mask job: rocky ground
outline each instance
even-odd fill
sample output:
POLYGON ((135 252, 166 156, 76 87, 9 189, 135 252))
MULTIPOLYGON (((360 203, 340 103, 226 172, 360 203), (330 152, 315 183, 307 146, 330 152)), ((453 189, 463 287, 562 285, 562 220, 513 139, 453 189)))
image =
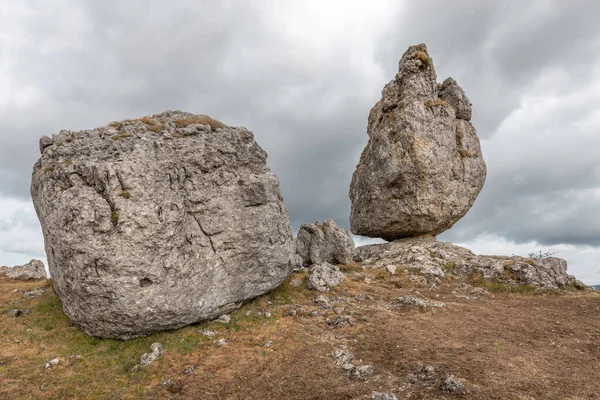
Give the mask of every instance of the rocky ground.
POLYGON ((425 284, 399 268, 393 275, 384 268, 363 270, 359 265, 343 265, 344 284, 324 293, 306 289, 306 272, 295 273, 280 288, 242 307, 220 322, 209 322, 129 341, 92 339, 70 323, 48 281, 25 282, 0 279, 0 398, 155 399, 183 398, 256 399, 370 399, 374 392, 395 394, 398 399, 593 399, 600 393, 600 294, 590 291, 508 293, 504 287, 479 281, 476 286, 448 280, 436 285, 425 284))

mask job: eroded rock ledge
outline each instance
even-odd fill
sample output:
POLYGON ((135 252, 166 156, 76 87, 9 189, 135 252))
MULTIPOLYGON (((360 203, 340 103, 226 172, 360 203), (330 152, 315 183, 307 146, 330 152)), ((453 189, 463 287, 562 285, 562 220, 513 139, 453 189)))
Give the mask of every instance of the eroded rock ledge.
POLYGON ((369 245, 358 247, 354 258, 355 262, 367 267, 384 267, 391 265, 408 270, 432 279, 450 276, 458 280, 481 279, 513 285, 532 285, 548 289, 559 289, 568 286, 584 286, 574 276, 567 274, 567 262, 562 259, 553 257, 541 258, 528 258, 517 256, 499 256, 477 255, 467 249, 448 242, 440 242, 433 236, 425 235, 419 237, 402 239, 382 244, 369 245))

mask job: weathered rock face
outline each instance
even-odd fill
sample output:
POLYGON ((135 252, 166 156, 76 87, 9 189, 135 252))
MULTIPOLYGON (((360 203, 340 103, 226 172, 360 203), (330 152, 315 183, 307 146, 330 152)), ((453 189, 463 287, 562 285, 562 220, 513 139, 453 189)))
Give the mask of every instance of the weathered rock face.
POLYGON ((300 229, 296 241, 296 249, 297 253, 302 259, 302 265, 307 266, 323 262, 327 262, 333 264, 347 264, 352 262, 355 247, 354 242, 349 233, 338 227, 333 220, 329 219, 322 224, 318 222, 314 224, 303 224, 300 229))
POLYGON ((471 104, 461 88, 450 77, 441 84, 436 84, 436 74, 425 45, 421 44, 409 48, 400 61, 399 70, 394 79, 384 87, 381 100, 370 111, 368 126, 369 139, 352 179, 350 190, 351 207, 351 231, 356 234, 390 240, 429 233, 438 234, 448 229, 468 212, 485 182, 486 168, 475 129, 469 121, 471 117, 471 104))
POLYGON ((0 267, 0 275, 4 275, 11 279, 22 280, 32 280, 43 279, 47 278, 45 268, 43 262, 39 260, 31 260, 30 262, 21 266, 15 266, 11 268, 4 266, 0 267))
POLYGON ((448 242, 438 242, 433 236, 423 236, 398 240, 388 243, 363 246, 356 249, 355 261, 362 265, 369 267, 385 267, 393 265, 435 280, 450 275, 459 280, 476 279, 483 279, 505 283, 510 286, 521 285, 532 285, 550 289, 557 289, 566 286, 579 284, 575 277, 567 274, 567 264, 565 260, 553 257, 541 258, 527 258, 516 256, 498 256, 476 255, 467 249, 448 242))
POLYGON ((267 154, 255 143, 252 132, 242 127, 228 127, 208 117, 179 112, 166 112, 137 120, 120 122, 92 130, 78 132, 62 131, 49 142, 46 137, 41 143, 42 157, 34 167, 31 191, 37 213, 42 225, 51 276, 66 313, 74 323, 93 336, 127 339, 216 317, 235 309, 242 302, 276 288, 293 271, 292 258, 295 248, 287 211, 280 194, 278 178, 266 167, 267 154))

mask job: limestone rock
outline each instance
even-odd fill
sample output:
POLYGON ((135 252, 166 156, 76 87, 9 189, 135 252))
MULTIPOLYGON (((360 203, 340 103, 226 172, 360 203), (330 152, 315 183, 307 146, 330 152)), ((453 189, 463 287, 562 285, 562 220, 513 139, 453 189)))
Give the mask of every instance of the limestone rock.
POLYGON ((323 292, 328 291, 333 287, 339 286, 344 280, 344 274, 340 271, 338 267, 324 262, 323 263, 314 265, 310 268, 310 274, 307 283, 307 288, 323 292))
POLYGON ((368 121, 368 141, 352 179, 350 190, 351 208, 351 231, 359 235, 384 238, 389 241, 428 233, 436 235, 448 229, 468 212, 483 186, 486 175, 486 168, 475 129, 470 122, 471 110, 470 102, 460 87, 450 78, 440 85, 436 84, 436 74, 425 44, 409 47, 400 61, 399 70, 394 79, 383 88, 381 100, 371 109, 368 121))
POLYGON ((440 242, 434 237, 426 236, 411 238, 406 238, 387 243, 362 246, 357 248, 354 261, 368 268, 384 268, 390 265, 396 265, 430 278, 440 278, 450 274, 457 279, 464 281, 474 277, 487 280, 505 283, 509 286, 524 285, 532 285, 548 289, 557 289, 567 286, 574 286, 576 282, 575 277, 567 274, 567 264, 565 260, 553 257, 541 258, 528 258, 516 256, 498 256, 476 255, 467 249, 448 242, 440 242))
POLYGON ((296 241, 296 250, 298 255, 302 258, 302 262, 304 266, 326 262, 333 264, 346 264, 352 262, 355 247, 354 242, 349 233, 338 227, 332 219, 328 219, 322 224, 318 222, 314 224, 303 224, 300 228, 296 241))
POLYGON ((4 275, 11 279, 20 280, 29 280, 46 279, 47 277, 43 261, 37 260, 31 260, 30 262, 21 266, 15 266, 11 268, 4 266, 0 267, 0 275, 4 275))
POLYGON ((446 393, 457 394, 466 394, 466 388, 464 384, 458 379, 452 375, 448 375, 441 385, 441 390, 446 393))
POLYGON ((407 295, 406 296, 402 296, 395 299, 395 303, 401 305, 405 306, 422 308, 435 307, 444 307, 445 305, 444 303, 421 299, 415 296, 407 295))
POLYGON ((50 272, 55 289, 62 301, 64 312, 89 335, 108 338, 128 339, 217 317, 236 309, 243 302, 276 288, 293 271, 292 258, 295 248, 287 211, 280 194, 278 178, 269 170, 266 161, 267 155, 254 140, 252 132, 242 127, 229 127, 208 117, 175 111, 170 111, 150 117, 113 123, 107 126, 81 132, 61 131, 45 149, 33 172, 31 193, 43 231, 50 272))
POLYGON ((39 147, 40 153, 43 153, 44 149, 52 145, 53 144, 53 140, 47 136, 42 136, 39 141, 39 147))
POLYGON ((156 342, 151 345, 151 353, 144 353, 141 357, 139 366, 142 368, 146 368, 159 358, 163 354, 163 349, 161 343, 156 342))

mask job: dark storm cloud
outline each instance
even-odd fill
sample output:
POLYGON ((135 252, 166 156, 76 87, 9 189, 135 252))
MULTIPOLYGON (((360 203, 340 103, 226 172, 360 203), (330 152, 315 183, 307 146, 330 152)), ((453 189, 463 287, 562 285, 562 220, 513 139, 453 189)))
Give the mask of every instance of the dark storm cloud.
MULTIPOLYGON (((426 42, 435 63, 439 80, 452 75, 463 87, 474 104, 474 123, 484 141, 484 155, 488 163, 488 182, 472 211, 445 236, 463 240, 486 233, 494 233, 516 241, 538 240, 542 243, 597 244, 599 222, 589 215, 599 200, 593 189, 600 187, 600 180, 593 152, 600 144, 584 127, 569 131, 573 140, 562 142, 563 132, 574 121, 583 121, 594 112, 597 101, 551 111, 543 118, 535 117, 535 124, 527 127, 527 115, 515 119, 525 127, 505 126, 522 104, 526 93, 536 93, 536 81, 549 71, 564 71, 561 79, 546 84, 557 99, 584 90, 592 79, 600 38, 594 17, 600 10, 599 2, 443 1, 410 2, 388 11, 389 26, 375 22, 346 26, 339 9, 328 20, 333 27, 322 36, 305 40, 314 30, 294 34, 294 23, 308 17, 302 7, 297 14, 281 14, 279 2, 168 2, 116 1, 66 2, 70 9, 39 12, 27 20, 23 42, 13 52, 0 51, 11 60, 7 74, 17 83, 38 89, 20 103, 0 109, 1 148, 0 194, 28 198, 30 168, 38 156, 37 137, 64 129, 86 129, 120 119, 177 109, 208 114, 229 124, 246 126, 254 132, 258 143, 269 153, 269 164, 281 180, 282 191, 295 229, 302 223, 331 218, 348 229, 348 186, 360 153, 367 141, 366 123, 369 110, 378 99, 382 86, 394 76, 399 58, 410 44, 426 42), (357 39, 368 36, 368 44, 357 39)), ((321 13, 328 10, 306 5, 321 13)))

